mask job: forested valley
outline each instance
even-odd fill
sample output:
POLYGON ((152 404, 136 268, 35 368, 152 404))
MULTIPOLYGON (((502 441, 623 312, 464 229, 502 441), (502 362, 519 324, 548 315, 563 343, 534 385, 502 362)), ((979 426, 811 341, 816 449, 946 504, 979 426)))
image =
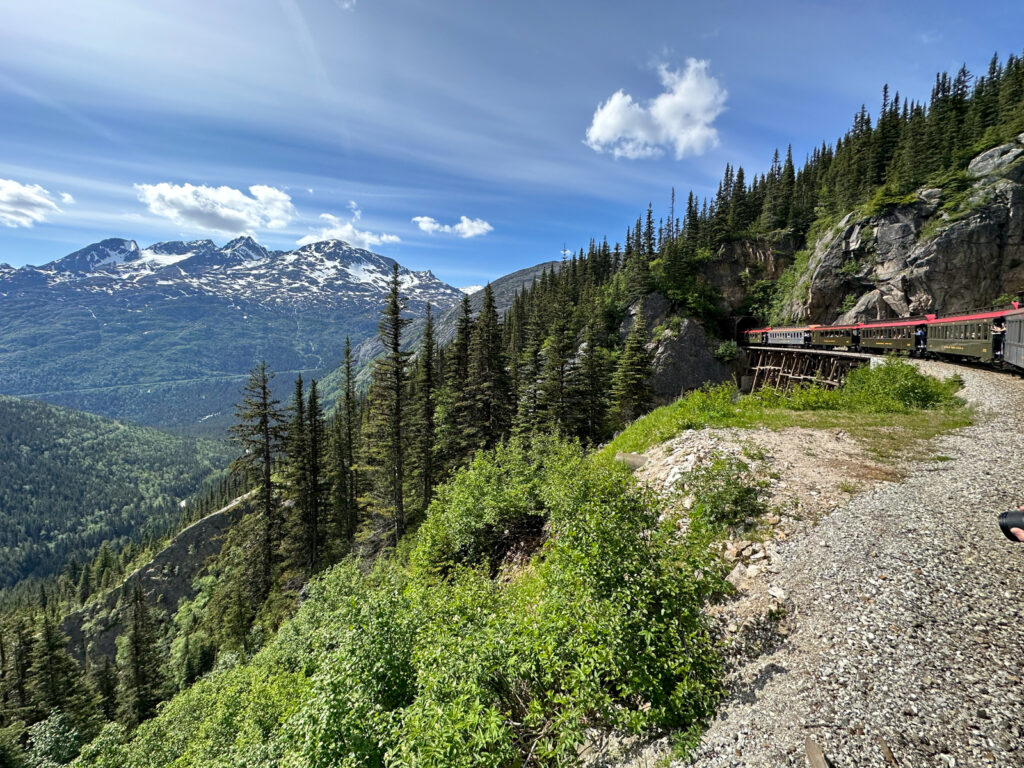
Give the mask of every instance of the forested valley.
MULTIPOLYGON (((965 163, 979 152, 1024 132, 1024 61, 1013 55, 975 79, 966 71, 939 75, 928 103, 907 100, 885 88, 877 118, 862 109, 843 138, 814 150, 798 170, 790 151, 775 154, 767 171, 748 180, 744 168, 727 166, 714 199, 671 199, 663 216, 650 205, 615 245, 597 239, 543 275, 501 315, 488 288, 476 314, 464 300, 454 342, 437 346, 430 312, 417 350, 405 346, 408 323, 396 268, 378 330, 384 353, 372 363, 370 388, 360 393, 348 344, 337 403, 322 403, 318 382, 297 378, 287 403, 274 399, 269 365, 255 367, 236 410, 232 479, 212 484, 184 513, 188 523, 245 493, 246 512, 173 616, 140 589, 122 595, 117 611, 123 628, 114 659, 86 651, 80 664, 69 654, 59 621, 74 607, 96 600, 168 533, 160 526, 143 548, 120 537, 142 523, 132 504, 166 504, 175 487, 157 485, 142 499, 106 498, 114 522, 87 526, 80 510, 99 501, 52 496, 67 529, 56 532, 49 560, 5 544, 3 572, 9 583, 31 575, 5 598, 0 626, 0 766, 419 765, 562 765, 575 763, 591 729, 673 733, 682 750, 691 745, 722 694, 722 663, 703 607, 729 590, 712 546, 725 530, 762 511, 758 491, 740 465, 721 466, 694 480, 694 511, 684 534, 623 468, 595 450, 652 407, 650 342, 682 318, 699 318, 716 339, 716 354, 725 362, 737 355, 719 290, 704 269, 729 241, 789 239, 798 251, 823 227, 849 212, 899 205, 924 183, 963 192, 965 163), (672 309, 656 325, 644 310, 653 293, 666 297, 672 309)), ((802 269, 799 255, 777 283, 749 274, 743 313, 771 320, 802 269)), ((153 458, 123 469, 95 468, 98 473, 158 474, 153 458)), ((726 408, 735 393, 722 390, 693 407, 726 408)), ((19 485, 38 485, 35 463, 23 467, 19 485)), ((25 524, 24 541, 41 542, 42 523, 25 524)))

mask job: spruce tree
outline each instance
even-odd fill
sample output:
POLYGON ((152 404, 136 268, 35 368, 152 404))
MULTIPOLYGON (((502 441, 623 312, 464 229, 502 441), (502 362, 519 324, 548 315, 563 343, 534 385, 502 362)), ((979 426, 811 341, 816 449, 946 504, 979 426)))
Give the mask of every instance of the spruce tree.
POLYGON ((133 728, 153 715, 163 696, 164 680, 164 663, 158 647, 157 630, 140 585, 136 584, 132 590, 127 608, 127 620, 124 633, 118 644, 118 665, 120 672, 118 691, 118 718, 126 727, 133 728))
POLYGON ((283 430, 280 403, 273 396, 269 386, 274 374, 267 369, 265 362, 261 362, 251 373, 243 392, 243 400, 236 408, 235 414, 238 421, 229 431, 243 454, 231 464, 232 471, 244 475, 257 486, 258 511, 262 515, 260 538, 252 559, 256 572, 256 583, 251 585, 256 600, 261 600, 270 592, 274 555, 279 537, 279 526, 275 495, 275 485, 272 472, 275 459, 281 448, 283 430))
POLYGON ((564 318, 556 322, 541 351, 543 363, 540 375, 538 405, 540 424, 543 429, 558 432, 566 435, 573 433, 575 414, 574 391, 573 386, 575 373, 574 352, 575 335, 570 325, 564 318))
POLYGON ((359 429, 350 339, 346 339, 342 370, 343 377, 340 398, 336 408, 332 431, 330 465, 331 502, 333 519, 333 531, 342 544, 342 551, 347 552, 351 550, 359 523, 358 488, 356 473, 356 441, 359 429))
POLYGON ((434 458, 436 436, 435 421, 436 395, 436 376, 434 322, 430 304, 427 302, 424 332, 420 351, 417 361, 415 384, 415 459, 417 475, 417 485, 419 496, 418 504, 421 510, 429 505, 436 480, 436 474, 434 458))
POLYGON ((503 437, 511 422, 510 387, 501 341, 501 332, 492 289, 489 284, 485 288, 480 312, 474 325, 469 348, 468 389, 471 406, 469 425, 469 441, 471 449, 492 447, 503 437))
POLYGON ((577 434, 585 443, 598 443, 606 437, 607 429, 606 425, 608 403, 607 392, 609 383, 606 364, 598 340, 595 324, 591 321, 585 329, 576 382, 577 394, 575 401, 579 410, 577 434))
POLYGON ((473 327, 471 306, 468 296, 463 296, 454 339, 447 352, 445 360, 444 390, 438 393, 438 401, 436 430, 438 441, 436 456, 439 463, 438 472, 441 476, 461 465, 470 452, 469 434, 472 405, 468 384, 469 372, 469 351, 473 327))
POLYGON ((324 452, 325 432, 322 406, 320 400, 318 384, 315 379, 310 382, 306 412, 307 416, 307 438, 306 453, 307 503, 304 520, 306 563, 307 574, 313 574, 319 569, 323 550, 322 529, 326 490, 324 452))
POLYGON ((306 403, 304 383, 301 374, 295 380, 293 397, 289 408, 290 418, 286 428, 284 473, 286 480, 286 492, 292 503, 290 510, 285 506, 287 516, 283 523, 285 542, 284 548, 287 562, 293 567, 303 571, 307 563, 307 533, 306 526, 310 501, 309 453, 309 432, 306 414, 306 403))
POLYGON ((646 348, 647 338, 646 317, 641 305, 634 319, 633 326, 628 335, 614 374, 611 393, 613 415, 619 426, 624 426, 643 414, 650 402, 650 391, 647 384, 651 371, 651 362, 646 348))
POLYGON ((117 670, 109 657, 104 656, 101 662, 94 661, 90 667, 88 678, 96 698, 102 719, 106 721, 113 721, 117 713, 117 691, 118 679, 117 670))
POLYGON ((407 365, 409 354, 402 349, 403 331, 410 321, 402 316, 405 299, 400 295, 398 267, 395 263, 390 285, 388 297, 378 328, 384 353, 374 361, 368 403, 368 439, 366 449, 371 476, 371 499, 376 512, 389 520, 393 539, 396 544, 406 532, 405 489, 408 430, 407 425, 407 365))
POLYGON ((96 724, 96 703, 78 665, 66 651, 68 639, 59 629, 55 617, 48 612, 44 612, 33 648, 28 685, 28 695, 40 718, 45 718, 58 711, 65 712, 82 734, 90 732, 96 724))
POLYGON ((35 641, 29 623, 21 616, 15 620, 12 632, 7 688, 9 701, 8 715, 12 719, 30 720, 32 716, 32 701, 30 697, 31 671, 35 641))

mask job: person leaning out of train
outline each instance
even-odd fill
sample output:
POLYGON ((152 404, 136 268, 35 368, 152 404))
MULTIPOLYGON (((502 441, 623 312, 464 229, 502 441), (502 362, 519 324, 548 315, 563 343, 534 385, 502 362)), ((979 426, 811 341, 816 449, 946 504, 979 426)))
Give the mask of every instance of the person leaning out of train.
POLYGON ((993 345, 993 355, 997 357, 1001 357, 1003 350, 1003 343, 1006 331, 1004 318, 996 318, 993 323, 991 330, 993 345))

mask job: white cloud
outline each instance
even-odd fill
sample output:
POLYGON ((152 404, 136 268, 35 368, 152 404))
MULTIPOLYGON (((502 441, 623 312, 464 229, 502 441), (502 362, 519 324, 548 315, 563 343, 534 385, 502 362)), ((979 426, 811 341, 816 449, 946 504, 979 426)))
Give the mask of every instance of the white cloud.
POLYGON ((144 202, 152 213, 168 218, 178 224, 233 234, 252 232, 259 229, 282 229, 297 215, 289 194, 276 188, 262 185, 249 186, 250 197, 238 189, 225 186, 218 187, 196 186, 188 183, 179 185, 163 182, 153 185, 136 183, 135 188, 140 201, 144 202))
POLYGON ((412 221, 423 231, 429 234, 439 233, 446 233, 455 234, 464 239, 484 235, 494 230, 493 226, 485 220, 477 218, 471 219, 463 215, 458 223, 451 225, 442 224, 432 217, 424 216, 413 217, 412 221))
POLYGON ((31 227, 36 223, 45 221, 49 215, 61 213, 61 210, 53 199, 50 192, 38 184, 26 185, 10 179, 0 179, 0 224, 8 228, 31 227))
POLYGON ((74 204, 75 200, 71 194, 63 191, 60 195, 62 203, 67 204, 74 204))
POLYGON ((935 30, 928 30, 919 34, 918 38, 921 43, 925 45, 928 45, 939 42, 943 40, 943 35, 935 30))
POLYGON ((352 220, 346 221, 332 214, 322 213, 319 218, 327 224, 317 232, 306 236, 297 241, 298 246, 305 245, 310 243, 333 239, 342 240, 354 246, 369 249, 376 246, 402 242, 397 235, 360 230, 355 227, 355 223, 361 216, 361 212, 353 201, 348 206, 353 212, 352 220))
POLYGON ((356 5, 356 0, 336 0, 337 4, 341 9, 346 10, 353 10, 356 5))
POLYGON ((598 152, 611 152, 614 156, 632 159, 660 156, 670 146, 677 160, 689 155, 700 155, 718 144, 718 134, 713 122, 724 109, 727 93, 709 72, 709 61, 688 58, 685 69, 680 72, 662 64, 658 67, 659 76, 665 91, 642 106, 621 89, 597 108, 586 134, 586 144, 598 152))

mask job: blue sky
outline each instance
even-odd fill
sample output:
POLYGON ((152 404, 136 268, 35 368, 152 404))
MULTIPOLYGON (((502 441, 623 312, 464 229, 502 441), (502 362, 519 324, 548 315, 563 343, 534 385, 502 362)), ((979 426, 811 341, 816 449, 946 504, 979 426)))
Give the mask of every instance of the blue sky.
POLYGON ((521 0, 515 3, 401 0, 0 0, 0 262, 41 264, 104 237, 130 237, 145 245, 159 240, 209 238, 221 244, 243 230, 270 247, 285 248, 323 236, 340 236, 458 285, 477 283, 586 245, 591 236, 621 240, 627 225, 652 201, 660 215, 667 209, 670 188, 712 195, 726 161, 760 173, 776 148, 792 143, 798 161, 814 146, 843 134, 862 102, 875 111, 884 82, 905 96, 926 100, 937 70, 984 70, 992 53, 1021 53, 1024 6, 1016 2, 839 3, 726 1, 715 3, 521 0))

